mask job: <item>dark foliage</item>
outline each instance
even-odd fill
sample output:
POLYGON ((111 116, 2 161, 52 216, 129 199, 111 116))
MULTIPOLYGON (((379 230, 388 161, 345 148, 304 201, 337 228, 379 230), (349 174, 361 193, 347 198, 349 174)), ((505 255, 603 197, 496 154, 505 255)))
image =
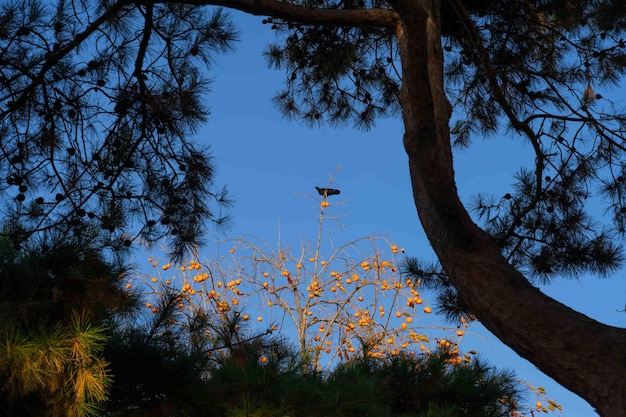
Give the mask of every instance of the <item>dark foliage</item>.
MULTIPOLYGON (((343 125, 351 121, 358 128, 367 129, 373 125, 377 117, 394 115, 399 112, 398 98, 400 87, 399 63, 392 33, 383 28, 304 26, 272 19, 264 20, 284 37, 284 43, 269 46, 265 54, 270 67, 285 70, 287 75, 285 88, 277 94, 274 100, 277 107, 287 117, 304 120, 308 124, 314 126, 325 122, 334 125, 343 125)), ((365 1, 315 1, 306 3, 314 7, 339 8, 366 8, 365 1)), ((379 6, 385 3, 375 0, 370 6, 379 6)))
MULTIPOLYGON (((532 147, 536 157, 532 167, 520 169, 512 190, 498 198, 480 195, 475 200, 474 209, 509 261, 532 277, 546 281, 555 276, 576 276, 589 272, 608 275, 623 264, 622 246, 614 239, 624 234, 626 208, 624 170, 626 116, 601 93, 620 80, 626 68, 626 50, 622 27, 615 23, 624 18, 624 8, 610 1, 479 1, 446 0, 442 2, 442 32, 446 66, 447 91, 455 112, 451 132, 457 146, 468 146, 476 135, 499 135, 506 129, 532 147), (591 218, 588 212, 590 200, 600 195, 612 221, 591 218)), ((284 114, 302 119, 308 123, 351 121, 360 126, 371 126, 375 117, 396 112, 401 78, 394 36, 389 29, 302 26, 274 19, 268 21, 277 32, 284 35, 284 44, 270 47, 266 54, 271 65, 287 71, 286 89, 277 95, 277 106, 284 114)), ((312 5, 337 9, 387 7, 384 2, 320 1, 312 5)))
POLYGON ((2 231, 17 246, 42 232, 51 231, 69 236, 77 236, 97 231, 101 246, 123 252, 138 238, 151 242, 167 236, 175 256, 197 246, 208 221, 220 224, 225 220, 219 209, 229 204, 224 191, 213 188, 214 168, 207 150, 191 143, 189 139, 209 113, 203 101, 208 85, 201 69, 211 63, 216 53, 228 50, 236 36, 227 16, 220 11, 175 4, 140 6, 122 2, 86 2, 71 1, 45 2, 30 1, 4 2, 0 9, 0 170, 3 174, 0 191, 5 203, 3 216, 11 222, 2 231))
POLYGON ((211 371, 207 382, 216 400, 208 416, 244 416, 257 415, 272 416, 291 415, 313 417, 422 416, 437 410, 445 411, 445 415, 494 417, 510 415, 512 410, 517 409, 520 393, 516 380, 510 373, 497 371, 478 360, 466 364, 453 366, 448 362, 449 356, 444 350, 433 354, 415 357, 406 355, 385 359, 360 359, 341 364, 327 375, 301 372, 302 368, 295 359, 301 355, 286 348, 284 344, 266 340, 242 346, 249 358, 244 367, 240 361, 229 358, 211 371))
POLYGON ((510 372, 497 372, 479 359, 475 359, 470 363, 452 367, 446 362, 449 358, 448 353, 442 350, 431 356, 417 357, 403 356, 389 359, 380 369, 383 390, 385 390, 386 403, 391 407, 391 416, 427 415, 434 410, 445 410, 449 415, 462 416, 510 416, 520 398, 516 380, 510 372))
POLYGON ((135 303, 133 296, 122 289, 119 283, 119 276, 123 273, 123 269, 104 260, 103 256, 97 251, 84 245, 84 242, 68 240, 53 246, 41 245, 37 247, 29 247, 16 251, 6 238, 0 238, 0 310, 3 325, 28 333, 45 328, 50 329, 59 324, 68 324, 74 312, 84 313, 93 318, 94 322, 101 323, 116 312, 122 313, 135 303))
MULTIPOLYGON (((385 359, 357 359, 340 365, 328 374, 319 373, 302 361, 302 355, 280 339, 271 336, 271 331, 261 334, 249 334, 241 317, 234 313, 230 316, 210 316, 207 312, 180 308, 181 294, 164 287, 160 298, 151 309, 138 308, 140 299, 121 289, 118 268, 103 261, 97 252, 84 246, 55 246, 55 251, 43 248, 16 251, 6 238, 0 240, 1 282, 0 304, 3 320, 0 332, 3 346, 18 345, 35 352, 60 346, 69 333, 62 329, 71 327, 76 311, 80 311, 101 330, 85 327, 84 331, 102 335, 104 350, 83 347, 104 364, 110 385, 105 402, 100 401, 101 409, 92 404, 92 415, 229 417, 257 415, 270 416, 351 417, 424 415, 434 408, 464 416, 499 416, 516 405, 519 390, 508 373, 497 372, 478 361, 453 365, 447 352, 443 350, 430 355, 397 357, 385 359)), ((51 403, 62 411, 69 399, 49 390, 42 388, 26 390, 23 395, 11 394, 6 389, 0 392, 2 414, 25 416, 46 415, 55 416, 64 415, 64 411, 52 412, 51 403)), ((4 388, 11 387, 14 371, 8 350, 0 350, 0 382, 4 388)), ((73 360, 74 350, 54 350, 55 360, 73 360)), ((31 364, 40 372, 47 367, 35 362, 31 364)))
MULTIPOLYGON (((442 41, 444 49, 447 93, 454 110, 451 131, 455 145, 466 148, 476 136, 499 136, 505 132, 529 144, 535 155, 534 161, 518 170, 511 189, 496 197, 478 193, 471 207, 508 260, 532 280, 544 282, 556 277, 577 277, 589 273, 607 277, 623 265, 624 255, 620 241, 626 229, 626 173, 623 161, 626 156, 626 114, 609 99, 609 90, 621 80, 626 69, 626 46, 623 26, 626 10, 616 1, 480 1, 442 0, 442 41), (595 218, 591 216, 590 208, 605 210, 606 216, 595 218)), ((279 33, 284 34, 284 44, 270 47, 267 53, 270 64, 287 71, 286 89, 277 95, 277 107, 285 114, 311 123, 353 120, 355 125, 366 127, 374 123, 374 118, 397 110, 397 94, 401 79, 394 37, 390 30, 355 27, 343 28, 303 26, 274 19, 267 22, 279 33), (335 54, 338 49, 349 51, 345 54, 335 54), (327 64, 336 71, 325 70, 327 64), (385 87, 395 85, 392 92, 385 87)), ((407 265, 407 272, 439 292, 439 304, 451 318, 470 314, 440 266, 421 266, 425 262, 414 260, 407 265)), ((313 5, 340 9, 387 7, 384 2, 321 1, 313 5)))
MULTIPOLYGON (((88 6, 78 2, 47 3, 28 1, 5 3, 1 9, 0 58, 0 170, 6 176, 0 189, 5 201, 3 232, 17 247, 42 232, 53 231, 69 236, 92 236, 101 246, 124 252, 138 237, 149 243, 168 236, 174 257, 196 248, 208 222, 223 223, 220 207, 229 204, 224 191, 213 188, 214 169, 207 151, 192 144, 188 138, 209 113, 201 101, 208 84, 200 68, 212 63, 216 53, 229 49, 237 34, 222 11, 180 4, 141 5, 111 2, 88 6)), ((621 22, 626 11, 618 2, 570 0, 528 1, 479 1, 447 0, 442 2, 442 39, 445 53, 447 92, 455 111, 451 131, 455 144, 467 147, 476 135, 500 135, 506 130, 530 145, 535 154, 534 162, 518 171, 513 188, 497 197, 478 194, 473 209, 510 262, 534 279, 547 280, 560 275, 574 277, 590 272, 606 276, 624 264, 619 240, 626 232, 626 199, 624 126, 626 119, 603 92, 622 78, 626 64, 626 49, 621 22), (608 215, 599 220, 589 216, 590 200, 604 207, 608 215)), ((286 115, 310 123, 352 124, 366 129, 379 117, 398 113, 402 76, 394 33, 390 29, 367 26, 309 26, 270 18, 265 20, 283 39, 265 51, 270 66, 287 71, 285 88, 275 97, 277 107, 286 115)), ((384 1, 306 0, 306 6, 333 9, 389 8, 384 1)))
POLYGON ((150 334, 145 328, 137 327, 115 328, 105 352, 114 381, 106 407, 111 415, 136 416, 201 416, 214 406, 208 387, 204 380, 208 359, 203 353, 190 350, 172 336, 150 334))

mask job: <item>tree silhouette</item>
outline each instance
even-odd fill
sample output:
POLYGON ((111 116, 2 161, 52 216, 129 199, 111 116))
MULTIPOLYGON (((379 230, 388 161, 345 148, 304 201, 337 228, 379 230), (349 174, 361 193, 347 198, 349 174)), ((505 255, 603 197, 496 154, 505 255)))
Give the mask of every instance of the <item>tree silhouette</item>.
POLYGON ((179 5, 136 7, 124 2, 96 3, 19 1, 3 3, 0 15, 2 23, 0 89, 2 195, 8 201, 5 217, 10 220, 3 232, 17 245, 48 230, 68 236, 99 232, 100 246, 124 251, 137 236, 150 242, 168 236, 177 255, 197 245, 208 220, 220 224, 225 219, 218 209, 228 203, 224 190, 215 190, 212 183, 214 170, 208 151, 189 142, 188 137, 209 114, 201 99, 208 83, 198 69, 197 63, 209 63, 216 52, 228 50, 235 34, 228 20, 219 10, 208 13, 195 7, 179 5))
POLYGON ((199 99, 205 85, 198 64, 212 62, 213 52, 226 50, 235 35, 223 12, 197 6, 223 6, 269 17, 266 22, 283 37, 281 43, 267 49, 269 65, 287 71, 287 84, 274 100, 282 113, 314 125, 326 122, 368 128, 380 115, 401 114, 405 129, 403 141, 409 160, 412 189, 419 217, 447 278, 467 307, 494 334, 557 381, 589 401, 604 416, 623 415, 626 409, 626 365, 623 361, 626 330, 603 325, 543 295, 529 280, 590 272, 609 274, 623 263, 620 240, 625 232, 624 115, 602 95, 602 89, 621 80, 626 63, 622 35, 626 12, 622 3, 609 1, 557 0, 536 1, 388 0, 279 2, 274 0, 194 0, 166 2, 118 0, 95 4, 70 1, 46 8, 36 1, 7 3, 0 14, 2 171, 7 175, 2 189, 14 227, 4 232, 17 245, 43 230, 59 229, 70 236, 96 229, 109 245, 124 249, 136 234, 150 240, 170 235, 176 254, 198 242, 204 221, 221 219, 206 203, 223 200, 223 194, 209 191, 212 168, 205 152, 191 145, 185 138, 207 115, 199 99), (478 133, 502 134, 503 128, 530 145, 536 156, 519 174, 511 192, 499 198, 478 197, 475 206, 484 221, 485 231, 476 226, 456 194, 451 145, 467 146, 478 133), (600 195, 610 217, 603 223, 590 218, 586 202, 593 192, 600 195))

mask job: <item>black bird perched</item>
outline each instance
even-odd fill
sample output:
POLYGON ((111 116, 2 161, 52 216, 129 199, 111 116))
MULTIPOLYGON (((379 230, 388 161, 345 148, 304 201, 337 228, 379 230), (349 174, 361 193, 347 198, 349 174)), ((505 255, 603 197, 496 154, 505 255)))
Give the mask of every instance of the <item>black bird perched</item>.
POLYGON ((319 194, 325 198, 332 195, 336 195, 340 194, 340 190, 337 189, 327 188, 316 187, 318 186, 315 187, 319 194))

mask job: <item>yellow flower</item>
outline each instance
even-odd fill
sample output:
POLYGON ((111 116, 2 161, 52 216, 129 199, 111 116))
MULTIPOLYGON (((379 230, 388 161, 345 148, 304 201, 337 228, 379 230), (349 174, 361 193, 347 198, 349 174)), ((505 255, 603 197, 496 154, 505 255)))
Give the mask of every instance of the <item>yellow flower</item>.
POLYGON ((429 307, 424 307, 424 311, 426 314, 430 314, 432 311, 433 310, 429 307))

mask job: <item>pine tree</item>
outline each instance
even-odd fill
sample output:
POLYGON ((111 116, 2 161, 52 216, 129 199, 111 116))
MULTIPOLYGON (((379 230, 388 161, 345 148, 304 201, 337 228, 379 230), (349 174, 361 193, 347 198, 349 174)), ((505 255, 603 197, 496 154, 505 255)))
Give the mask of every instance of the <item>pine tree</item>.
POLYGON ((3 413, 7 415, 60 417, 65 416, 79 417, 99 415, 112 383, 112 376, 103 352, 109 336, 103 324, 114 313, 121 313, 133 300, 118 285, 119 268, 105 261, 97 252, 70 240, 56 246, 23 247, 19 250, 14 249, 8 239, 3 237, 0 241, 0 336, 0 401, 4 404, 3 413))
POLYGON ((466 307, 500 339, 566 387, 588 400, 604 416, 624 415, 626 408, 625 330, 603 325, 543 295, 529 280, 592 272, 608 274, 623 264, 620 241, 625 230, 624 116, 602 96, 602 88, 620 82, 626 63, 622 36, 626 10, 621 2, 606 0, 483 1, 443 0, 308 0, 295 3, 266 0, 191 0, 178 2, 120 1, 93 3, 60 1, 51 9, 35 1, 6 3, 0 13, 1 66, 0 89, 3 195, 14 202, 11 213, 13 228, 4 230, 17 246, 43 230, 61 229, 65 234, 81 234, 96 228, 110 245, 121 249, 132 243, 131 220, 146 240, 170 236, 177 254, 199 242, 203 222, 222 218, 206 203, 223 201, 223 193, 210 191, 212 168, 205 152, 194 147, 186 138, 207 114, 199 99, 205 86, 199 64, 213 62, 215 52, 226 50, 236 35, 223 12, 197 6, 223 6, 267 17, 266 22, 284 37, 266 52, 270 65, 287 71, 287 88, 275 98, 282 113, 312 123, 349 123, 366 128, 382 115, 401 114, 405 129, 404 141, 418 214, 447 278, 466 307), (485 230, 477 227, 456 195, 451 145, 468 146, 476 134, 501 134, 505 129, 531 146, 536 156, 520 174, 512 192, 501 197, 477 199, 476 208, 483 217, 485 230), (611 218, 605 225, 591 220, 584 201, 599 191, 611 218), (95 44, 94 55, 84 52, 95 44))
POLYGON ((208 13, 195 7, 173 4, 161 6, 136 7, 126 2, 46 2, 28 1, 2 2, 0 10, 1 33, 0 114, 0 171, 3 175, 0 191, 9 205, 3 235, 10 237, 16 246, 47 233, 71 236, 97 235, 101 248, 110 248, 119 253, 130 247, 137 238, 150 243, 168 236, 176 254, 195 249, 208 222, 221 224, 226 218, 219 210, 229 203, 225 190, 213 187, 214 168, 208 151, 191 143, 188 138, 209 113, 201 97, 207 89, 207 78, 198 70, 198 63, 211 63, 215 52, 227 50, 236 36, 228 20, 219 10, 208 13))

